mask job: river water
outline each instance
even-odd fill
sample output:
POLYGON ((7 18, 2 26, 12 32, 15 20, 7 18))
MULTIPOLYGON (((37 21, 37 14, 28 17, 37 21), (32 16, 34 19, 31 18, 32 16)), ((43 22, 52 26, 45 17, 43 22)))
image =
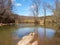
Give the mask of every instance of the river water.
POLYGON ((26 35, 27 35, 32 32, 38 32, 38 33, 40 40, 40 44, 43 45, 60 45, 60 41, 59 34, 60 33, 56 32, 57 31, 51 28, 46 28, 39 26, 25 25, 27 24, 22 25, 24 24, 19 24, 19 25, 5 26, 0 27, 0 45, 16 45, 21 38, 26 35))

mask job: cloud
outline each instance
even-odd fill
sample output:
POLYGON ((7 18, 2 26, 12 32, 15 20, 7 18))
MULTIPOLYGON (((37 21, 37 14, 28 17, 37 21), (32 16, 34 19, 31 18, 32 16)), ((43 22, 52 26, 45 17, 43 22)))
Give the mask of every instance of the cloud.
POLYGON ((35 9, 36 7, 36 5, 31 5, 31 7, 29 8, 35 9))
POLYGON ((13 5, 16 1, 17 0, 11 0, 12 2, 13 5))
POLYGON ((12 0, 10 1, 15 2, 17 0, 12 0))
POLYGON ((17 6, 22 6, 22 4, 21 3, 17 3, 16 0, 10 0, 12 1, 12 5, 17 6))
POLYGON ((20 3, 16 3, 13 5, 18 6, 22 6, 22 4, 20 3))
POLYGON ((20 3, 13 3, 14 6, 22 6, 22 4, 20 3))

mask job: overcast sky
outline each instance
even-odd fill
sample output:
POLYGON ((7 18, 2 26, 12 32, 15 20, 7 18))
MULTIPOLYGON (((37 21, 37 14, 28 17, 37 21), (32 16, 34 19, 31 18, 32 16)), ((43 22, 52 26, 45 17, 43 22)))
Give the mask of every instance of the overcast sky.
MULTIPOLYGON (((12 2, 13 8, 12 6, 13 10, 12 11, 16 14, 24 16, 32 16, 31 11, 30 7, 31 9, 31 7, 34 8, 33 4, 32 6, 32 1, 30 0, 12 0, 12 2)), ((39 16, 43 16, 44 15, 42 2, 47 2, 51 4, 53 7, 54 5, 54 0, 41 0, 40 8, 39 12, 39 16)), ((48 10, 47 11, 47 15, 52 15, 52 12, 48 10)))

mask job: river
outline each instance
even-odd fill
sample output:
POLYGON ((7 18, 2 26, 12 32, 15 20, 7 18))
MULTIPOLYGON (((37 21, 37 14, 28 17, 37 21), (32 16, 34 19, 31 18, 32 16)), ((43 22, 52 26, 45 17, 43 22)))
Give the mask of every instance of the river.
POLYGON ((60 42, 59 38, 60 40, 59 36, 55 36, 57 35, 56 30, 55 30, 51 28, 46 28, 39 26, 35 26, 24 24, 19 24, 19 25, 5 26, 0 27, 0 45, 16 45, 19 40, 24 36, 27 35, 32 32, 38 32, 38 34, 40 38, 41 45, 59 45, 60 43, 60 42))

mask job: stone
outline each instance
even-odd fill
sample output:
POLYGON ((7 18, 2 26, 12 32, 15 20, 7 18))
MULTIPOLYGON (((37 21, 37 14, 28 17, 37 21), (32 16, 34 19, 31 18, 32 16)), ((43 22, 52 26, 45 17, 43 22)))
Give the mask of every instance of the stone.
POLYGON ((17 44, 18 45, 38 45, 38 41, 34 41, 35 33, 31 33, 28 35, 23 37, 17 44), (33 42, 32 43, 32 41, 33 41, 33 42))

